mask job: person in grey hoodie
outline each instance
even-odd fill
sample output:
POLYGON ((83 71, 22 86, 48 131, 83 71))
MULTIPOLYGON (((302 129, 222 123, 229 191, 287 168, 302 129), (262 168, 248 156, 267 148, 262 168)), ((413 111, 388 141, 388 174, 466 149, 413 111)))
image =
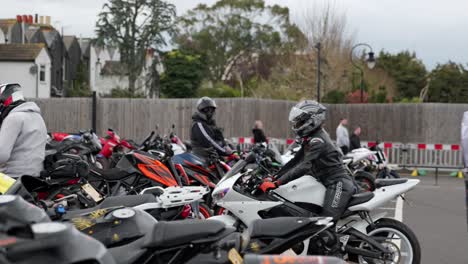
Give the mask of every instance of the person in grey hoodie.
POLYGON ((42 169, 45 153, 45 147, 47 139, 47 130, 39 108, 34 102, 26 102, 24 98, 19 84, 2 84, 0 87, 0 172, 14 178, 17 178, 23 175, 39 176, 42 169))
POLYGON ((350 144, 350 140, 348 131, 347 127, 348 121, 346 118, 342 118, 339 125, 336 130, 337 141, 336 142, 337 146, 341 149, 344 155, 345 155, 349 152, 350 144))

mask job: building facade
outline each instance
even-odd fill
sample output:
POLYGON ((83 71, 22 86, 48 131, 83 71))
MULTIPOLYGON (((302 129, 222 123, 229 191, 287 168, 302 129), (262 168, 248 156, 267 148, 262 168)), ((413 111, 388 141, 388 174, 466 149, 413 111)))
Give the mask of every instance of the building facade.
POLYGON ((30 98, 50 98, 51 76, 51 59, 44 44, 0 44, 0 83, 18 83, 22 86, 25 97, 30 98))

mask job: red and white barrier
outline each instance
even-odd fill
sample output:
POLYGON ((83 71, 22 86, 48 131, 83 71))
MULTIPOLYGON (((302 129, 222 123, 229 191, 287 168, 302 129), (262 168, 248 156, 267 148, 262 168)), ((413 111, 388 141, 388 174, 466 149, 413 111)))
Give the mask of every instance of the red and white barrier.
MULTIPOLYGON (((461 167, 463 164, 462 158, 463 154, 461 150, 461 145, 455 144, 443 144, 437 143, 433 144, 421 143, 379 142, 379 147, 383 148, 389 162, 392 163, 402 165, 422 165, 427 166, 432 165, 436 166, 457 167, 461 167)), ((268 142, 276 144, 280 150, 282 152, 296 140, 290 138, 286 139, 268 138, 268 142)), ((231 138, 233 143, 242 145, 244 147, 247 145, 253 144, 253 137, 239 137, 237 138, 231 138)), ((362 141, 360 145, 370 147, 375 146, 376 142, 368 141, 362 141)))
MULTIPOLYGON (((397 142, 382 142, 378 145, 384 149, 399 149, 404 148, 408 149, 431 150, 444 150, 459 151, 461 150, 461 146, 457 144, 438 144, 440 143, 435 144, 417 143, 409 143, 405 144, 397 142)), ((242 144, 253 144, 254 142, 253 137, 234 137, 232 139, 233 143, 242 144)), ((274 143, 284 145, 288 145, 293 144, 295 140, 291 138, 285 139, 272 138, 268 138, 268 141, 274 143)), ((376 142, 368 141, 364 141, 360 144, 368 147, 372 147, 376 145, 376 142)))

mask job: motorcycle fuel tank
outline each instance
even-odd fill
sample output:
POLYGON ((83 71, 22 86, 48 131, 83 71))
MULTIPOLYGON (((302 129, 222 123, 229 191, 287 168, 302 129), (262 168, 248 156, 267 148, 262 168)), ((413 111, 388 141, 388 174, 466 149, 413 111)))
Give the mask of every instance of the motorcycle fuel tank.
POLYGON ((292 202, 296 202, 309 203, 314 204, 319 206, 323 206, 326 189, 321 183, 317 181, 314 177, 306 175, 299 178, 277 188, 277 189, 273 191, 288 200, 292 202))

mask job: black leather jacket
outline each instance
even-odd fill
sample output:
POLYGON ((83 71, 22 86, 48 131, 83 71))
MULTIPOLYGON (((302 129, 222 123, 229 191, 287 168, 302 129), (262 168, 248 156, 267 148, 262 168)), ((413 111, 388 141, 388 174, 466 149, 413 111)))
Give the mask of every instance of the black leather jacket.
POLYGON ((209 156, 211 150, 215 150, 219 155, 225 156, 231 154, 227 152, 225 148, 226 144, 221 129, 218 128, 213 120, 206 121, 198 112, 192 116, 191 143, 193 152, 197 155, 205 158, 209 156))
POLYGON ((342 161, 342 154, 336 147, 331 140, 327 132, 323 129, 319 129, 302 142, 300 151, 296 153, 295 157, 291 160, 278 172, 277 177, 280 185, 296 179, 305 175, 309 175, 313 176, 323 183, 326 186, 335 182, 339 179, 345 177, 350 179, 349 174, 345 168, 342 161))

